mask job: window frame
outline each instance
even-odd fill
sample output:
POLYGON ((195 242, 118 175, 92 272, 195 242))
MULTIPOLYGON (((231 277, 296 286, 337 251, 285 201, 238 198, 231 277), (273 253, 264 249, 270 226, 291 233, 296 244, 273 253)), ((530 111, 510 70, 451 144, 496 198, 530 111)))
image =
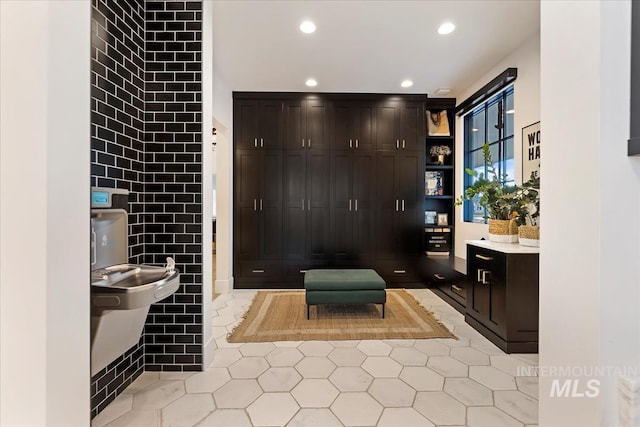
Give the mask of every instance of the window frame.
MULTIPOLYGON (((471 124, 472 117, 484 114, 484 132, 483 141, 488 142, 491 148, 494 167, 498 172, 502 185, 515 185, 515 112, 507 114, 507 98, 511 96, 512 105, 515 104, 515 95, 514 84, 511 84, 493 95, 487 100, 463 115, 463 145, 464 171, 471 167, 473 156, 482 150, 483 144, 473 148, 474 133, 471 124), (506 135, 499 132, 496 140, 488 141, 490 115, 486 113, 496 104, 499 104, 498 111, 502 108, 501 117, 503 129, 507 129, 507 121, 511 120, 511 134, 506 135), (513 164, 513 176, 507 177, 507 164, 510 159, 513 164), (512 157, 505 157, 508 152, 512 153, 512 157)), ((482 215, 473 214, 473 200, 465 200, 463 204, 463 222, 471 223, 484 224, 488 222, 486 209, 483 209, 482 215)), ((465 172, 463 182, 463 195, 467 189, 473 182, 475 178, 465 172)), ((486 164, 482 171, 486 177, 488 173, 486 164)), ((479 169, 476 164, 474 170, 479 169)))

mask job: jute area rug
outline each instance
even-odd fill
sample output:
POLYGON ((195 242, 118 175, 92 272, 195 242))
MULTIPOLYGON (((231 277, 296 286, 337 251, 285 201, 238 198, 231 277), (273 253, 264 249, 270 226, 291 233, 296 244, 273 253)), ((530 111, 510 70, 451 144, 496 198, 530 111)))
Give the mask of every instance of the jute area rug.
POLYGON ((404 289, 388 289, 385 318, 381 318, 381 305, 368 304, 350 305, 315 305, 311 307, 311 319, 307 320, 306 315, 305 292, 300 290, 290 291, 259 291, 240 324, 227 336, 227 341, 231 343, 282 341, 327 340, 396 339, 437 338, 457 338, 410 294, 404 289))

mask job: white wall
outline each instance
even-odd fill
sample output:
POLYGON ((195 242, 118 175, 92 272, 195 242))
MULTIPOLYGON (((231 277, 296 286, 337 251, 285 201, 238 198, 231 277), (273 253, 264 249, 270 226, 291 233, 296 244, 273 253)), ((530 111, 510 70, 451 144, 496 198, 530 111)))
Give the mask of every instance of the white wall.
POLYGON ((216 71, 214 66, 213 97, 213 114, 217 123, 221 125, 218 134, 218 142, 216 148, 217 206, 216 233, 216 260, 217 264, 215 290, 220 293, 228 293, 233 289, 232 248, 233 213, 233 152, 231 131, 232 127, 232 92, 228 85, 216 71))
POLYGON ((213 16, 212 3, 204 1, 202 5, 203 10, 202 17, 203 23, 202 48, 203 76, 202 85, 203 129, 202 156, 203 161, 202 180, 203 190, 202 197, 203 215, 203 238, 202 242, 203 278, 203 368, 207 368, 213 359, 214 340, 212 336, 212 284, 213 280, 212 269, 212 233, 213 183, 210 177, 214 173, 215 167, 212 145, 213 109, 213 16))
MULTIPOLYGON (((540 271, 540 365, 549 368, 565 366, 615 368, 638 367, 640 361, 639 268, 640 250, 640 158, 626 157, 626 141, 629 136, 630 3, 626 1, 613 2, 604 0, 587 2, 541 2, 541 64, 541 130, 545 140, 541 174, 541 187, 544 195, 542 212, 540 271)), ((603 376, 599 398, 578 397, 568 398, 550 397, 551 382, 557 377, 541 376, 539 389, 541 426, 616 426, 617 422, 616 374, 603 376)), ((577 377, 583 390, 586 381, 594 377, 587 373, 577 377)))
POLYGON ((90 400, 89 345, 89 275, 90 55, 90 1, 46 2, 1 1, 0 6, 0 67, 0 140, 0 282, 0 426, 89 426, 90 400))
MULTIPOLYGON (((521 183, 522 161, 521 132, 523 127, 540 121, 540 35, 536 34, 501 61, 473 85, 456 95, 458 105, 509 67, 518 67, 518 76, 514 84, 514 105, 515 109, 514 126, 515 170, 517 183, 521 183)), ((457 257, 466 258, 466 249, 465 240, 488 238, 488 225, 482 224, 464 223, 462 207, 456 207, 455 218, 455 253, 457 257)), ((460 116, 456 121, 456 187, 455 191, 456 195, 461 195, 463 190, 464 176, 464 119, 460 116)))

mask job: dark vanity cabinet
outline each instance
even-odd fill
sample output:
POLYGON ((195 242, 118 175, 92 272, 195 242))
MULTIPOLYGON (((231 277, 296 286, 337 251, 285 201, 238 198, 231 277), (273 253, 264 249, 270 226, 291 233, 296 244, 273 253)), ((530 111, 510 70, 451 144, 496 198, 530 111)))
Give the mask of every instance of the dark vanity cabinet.
POLYGON ((536 353, 538 349, 538 327, 539 259, 538 248, 525 247, 517 244, 498 244, 486 241, 469 241, 467 245, 467 271, 469 282, 467 289, 465 321, 472 326, 505 352, 510 353, 536 353))

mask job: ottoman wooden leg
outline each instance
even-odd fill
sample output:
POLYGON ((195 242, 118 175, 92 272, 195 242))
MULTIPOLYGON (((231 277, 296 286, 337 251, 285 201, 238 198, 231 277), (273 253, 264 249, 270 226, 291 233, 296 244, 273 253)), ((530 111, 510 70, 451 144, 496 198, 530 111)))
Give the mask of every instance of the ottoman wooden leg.
POLYGON ((310 317, 309 315, 309 311, 310 307, 308 303, 307 305, 307 319, 308 321, 310 317))
POLYGON ((382 318, 385 318, 385 305, 383 302, 382 307, 382 318))

